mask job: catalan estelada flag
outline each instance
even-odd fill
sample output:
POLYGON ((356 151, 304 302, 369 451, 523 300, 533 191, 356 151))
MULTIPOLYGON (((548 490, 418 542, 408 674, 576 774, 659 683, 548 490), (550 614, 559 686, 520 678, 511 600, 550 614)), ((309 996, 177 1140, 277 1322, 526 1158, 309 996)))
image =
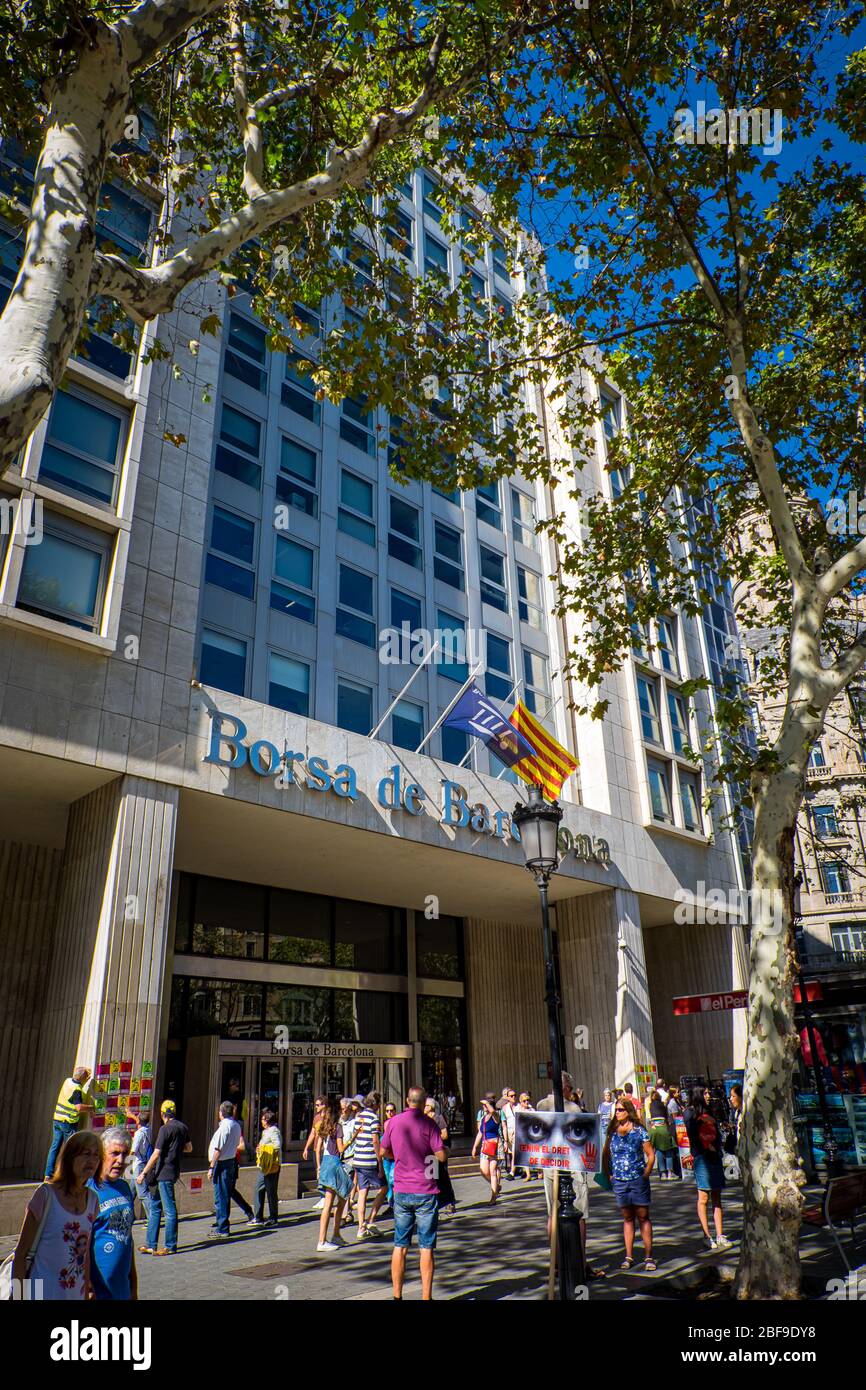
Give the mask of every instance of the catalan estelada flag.
POLYGON ((542 788, 546 800, 553 801, 557 798, 564 782, 577 768, 577 764, 565 748, 556 741, 526 707, 521 700, 509 717, 510 721, 521 736, 533 748, 533 756, 524 758, 513 765, 513 771, 528 783, 534 783, 542 788))

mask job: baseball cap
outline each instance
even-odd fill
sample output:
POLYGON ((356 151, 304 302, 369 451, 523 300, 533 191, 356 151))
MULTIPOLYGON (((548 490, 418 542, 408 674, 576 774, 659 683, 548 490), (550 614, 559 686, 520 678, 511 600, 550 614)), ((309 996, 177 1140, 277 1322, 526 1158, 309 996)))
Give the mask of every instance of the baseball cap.
POLYGON ((176 1106, 174 1101, 170 1100, 166 1100, 161 1104, 160 1113, 163 1115, 176 1113, 176 1106))

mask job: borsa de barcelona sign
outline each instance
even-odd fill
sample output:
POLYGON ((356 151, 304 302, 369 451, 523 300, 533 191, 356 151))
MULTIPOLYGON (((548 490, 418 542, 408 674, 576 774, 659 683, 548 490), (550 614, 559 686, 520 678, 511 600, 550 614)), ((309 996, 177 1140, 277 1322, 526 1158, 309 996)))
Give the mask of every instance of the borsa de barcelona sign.
MULTIPOLYGON (((328 793, 354 802, 360 796, 356 769, 346 762, 331 767, 327 759, 287 748, 280 751, 273 742, 262 738, 247 743, 248 729, 238 716, 212 709, 208 713, 211 723, 210 741, 203 762, 235 770, 247 766, 257 776, 273 778, 277 786, 288 791, 296 787, 318 794, 328 793)), ((435 804, 419 783, 408 779, 404 769, 396 762, 377 783, 375 795, 377 804, 388 810, 405 812, 413 816, 435 814, 442 825, 458 829, 468 829, 504 840, 519 841, 520 837, 509 812, 489 809, 484 802, 469 804, 466 790, 458 782, 442 778, 441 803, 435 804)), ((607 863, 611 861, 608 841, 563 829, 559 832, 562 855, 571 854, 578 859, 607 863)))

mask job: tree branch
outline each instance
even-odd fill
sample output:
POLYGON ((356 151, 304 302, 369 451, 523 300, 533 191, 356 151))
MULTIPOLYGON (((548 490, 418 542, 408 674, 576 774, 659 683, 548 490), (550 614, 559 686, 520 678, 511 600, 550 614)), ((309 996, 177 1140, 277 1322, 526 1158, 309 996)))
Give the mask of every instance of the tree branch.
POLYGON ((818 579, 818 587, 826 602, 841 591, 858 573, 866 567, 866 536, 853 547, 832 564, 818 579))
POLYGON ((151 61, 183 35, 196 23, 210 18, 225 7, 227 0, 142 0, 129 14, 117 20, 114 26, 122 44, 126 60, 132 72, 151 61))
POLYGON ((265 194, 262 132, 256 116, 255 108, 249 103, 243 21, 239 0, 230 0, 228 21, 229 35, 228 45, 231 57, 233 80, 233 97, 236 117, 244 151, 243 189, 251 202, 265 194))

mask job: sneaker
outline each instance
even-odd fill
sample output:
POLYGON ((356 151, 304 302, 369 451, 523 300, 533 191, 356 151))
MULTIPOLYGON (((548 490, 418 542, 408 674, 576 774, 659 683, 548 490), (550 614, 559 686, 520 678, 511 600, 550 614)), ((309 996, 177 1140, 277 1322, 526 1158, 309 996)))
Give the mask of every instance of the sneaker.
POLYGON ((707 1250, 712 1251, 716 1250, 716 1240, 711 1237, 705 1237, 705 1246, 707 1250))
POLYGON ((277 1228, 279 1224, 277 1218, 272 1218, 263 1224, 268 1228, 277 1228))
POLYGON ((357 1241, 363 1241, 371 1238, 371 1233, 367 1226, 361 1226, 358 1230, 356 1238, 357 1241))
POLYGON ((317 1249, 317 1253, 329 1252, 328 1253, 336 1251, 340 1248, 340 1244, 330 1241, 318 1242, 317 1249))
POLYGON ((366 1225, 366 1234, 375 1238, 380 1237, 384 1234, 382 1230, 373 1223, 371 1222, 366 1225))
POLYGON ((343 1237, 342 1234, 337 1234, 331 1237, 331 1242, 340 1248, 348 1248, 348 1244, 343 1237))
POLYGON ((247 1220, 248 1221, 244 1224, 249 1227, 263 1227, 265 1223, 263 1220, 259 1220, 252 1217, 247 1220))
POLYGON ((722 1235, 715 1238, 715 1249, 723 1251, 732 1248, 732 1243, 726 1236, 722 1235))

